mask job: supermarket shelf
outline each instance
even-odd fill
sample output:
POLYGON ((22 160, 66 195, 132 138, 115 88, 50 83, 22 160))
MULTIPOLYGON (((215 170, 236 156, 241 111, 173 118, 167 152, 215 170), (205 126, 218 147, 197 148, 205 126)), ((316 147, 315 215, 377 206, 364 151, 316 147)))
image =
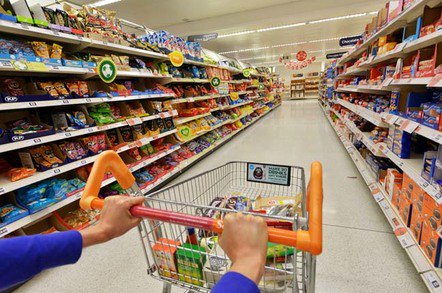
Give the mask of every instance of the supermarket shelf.
POLYGON ((416 133, 438 143, 442 143, 442 132, 436 130, 416 122, 393 114, 385 113, 381 113, 381 116, 388 124, 393 125, 393 124, 398 126, 404 131, 411 133, 416 133))
MULTIPOLYGON (((16 230, 27 226, 30 224, 48 216, 53 212, 77 200, 81 197, 83 190, 80 190, 67 198, 38 212, 34 214, 25 217, 21 219, 10 224, 4 226, 0 228, 0 238, 16 230)), ((180 149, 180 146, 176 146, 171 149, 160 153, 151 158, 142 161, 135 165, 134 165, 129 169, 134 172, 166 156, 171 153, 176 151, 180 149)), ((115 177, 111 177, 106 179, 102 181, 101 187, 106 186, 116 181, 115 177)))
POLYGON ((201 131, 191 138, 187 140, 181 142, 181 144, 184 144, 193 140, 216 129, 225 125, 230 124, 232 123, 231 119, 229 119, 219 124, 214 126, 209 130, 201 131))
POLYGON ((355 59, 360 55, 376 40, 382 35, 386 35, 396 30, 401 27, 405 24, 410 22, 416 19, 422 12, 425 5, 429 5, 431 7, 440 2, 436 0, 416 0, 408 9, 404 11, 398 16, 378 31, 371 36, 360 46, 350 51, 339 59, 336 66, 340 66, 346 62, 350 60, 355 59))
POLYGON ((423 157, 418 155, 409 159, 402 159, 400 158, 390 150, 388 148, 385 144, 381 144, 379 148, 388 158, 392 161, 405 173, 433 198, 437 202, 442 205, 442 196, 441 191, 439 186, 433 186, 426 180, 421 176, 422 163, 423 157))
POLYGON ((386 157, 384 153, 380 151, 379 146, 379 145, 373 142, 369 137, 369 133, 365 133, 358 129, 356 125, 351 121, 343 117, 336 111, 332 109, 330 110, 347 126, 349 130, 355 134, 356 138, 364 144, 373 154, 374 155, 380 157, 386 157))
POLYGON ((244 80, 232 80, 228 81, 228 83, 235 84, 250 83, 251 83, 251 80, 247 79, 242 79, 244 80))
POLYGON ((175 99, 171 101, 171 104, 175 104, 192 102, 204 100, 217 98, 225 96, 226 95, 220 95, 216 94, 218 95, 212 95, 200 96, 184 98, 175 99))
POLYGON ((340 74, 335 78, 340 79, 356 76, 365 76, 367 73, 367 69, 363 67, 356 67, 344 73, 340 74))
POLYGON ((183 124, 190 121, 205 117, 212 114, 210 113, 212 112, 208 112, 203 114, 190 117, 185 117, 174 119, 174 124, 177 125, 183 124))
POLYGON ((382 121, 381 115, 365 108, 348 102, 338 98, 337 102, 351 111, 367 120, 373 124, 377 126, 384 127, 388 127, 388 124, 382 121))
POLYGON ((334 90, 337 92, 349 92, 364 93, 385 94, 391 92, 391 89, 387 89, 387 88, 381 85, 350 85, 348 86, 343 87, 341 86, 334 90))
POLYGON ((442 31, 440 30, 413 41, 406 44, 405 48, 403 50, 404 53, 407 53, 419 50, 420 49, 429 46, 442 42, 442 31))
POLYGON ((392 227, 393 231, 401 245, 405 250, 430 292, 441 292, 441 288, 442 282, 440 270, 433 266, 417 242, 412 235, 411 231, 408 229, 396 210, 389 200, 389 198, 384 189, 376 180, 375 176, 358 151, 336 128, 334 124, 324 111, 325 116, 343 144, 353 161, 359 172, 369 188, 371 193, 386 217, 392 227))
POLYGON ((401 86, 414 85, 418 85, 427 86, 433 78, 431 77, 427 77, 423 78, 418 78, 400 79, 396 79, 391 81, 390 86, 401 86))
POLYGON ((165 84, 170 83, 208 83, 210 82, 209 79, 205 79, 187 78, 172 78, 168 77, 170 78, 165 78, 164 81, 165 84))
POLYGON ((177 110, 167 112, 154 115, 152 115, 141 118, 132 118, 125 121, 118 122, 106 125, 100 126, 91 127, 73 131, 57 133, 52 135, 44 136, 38 138, 9 143, 0 145, 0 153, 1 153, 42 144, 84 135, 90 134, 107 130, 121 127, 129 125, 134 125, 139 124, 145 121, 161 118, 173 117, 178 115, 177 110))
POLYGON ((247 101, 245 102, 236 104, 225 106, 220 107, 219 110, 226 110, 242 106, 252 103, 254 101, 247 101))
POLYGON ((100 98, 90 97, 92 98, 70 99, 51 100, 45 101, 39 101, 8 103, 0 103, 0 111, 19 109, 30 108, 50 107, 55 106, 62 106, 84 104, 90 104, 106 102, 126 101, 133 100, 152 99, 161 98, 174 97, 174 94, 153 94, 149 95, 120 96, 100 98))
MULTIPOLYGON (((69 171, 74 170, 82 166, 92 163, 96 160, 99 155, 100 154, 88 157, 83 159, 62 165, 56 168, 41 172, 37 172, 33 175, 15 182, 11 182, 5 177, 0 177, 0 195, 5 193, 10 192, 43 180, 48 179, 55 176, 69 171)), ((128 150, 129 149, 141 146, 165 136, 175 133, 178 130, 174 129, 174 130, 161 134, 151 137, 143 138, 121 148, 117 150, 117 154, 128 150)))
POLYGON ((157 181, 141 190, 145 194, 152 190, 161 186, 161 185, 166 183, 185 171, 194 164, 207 156, 218 148, 222 146, 236 135, 247 128, 255 123, 273 110, 281 105, 277 105, 269 111, 260 116, 242 128, 238 130, 233 132, 215 143, 200 153, 182 162, 177 166, 170 172, 157 180, 157 181))

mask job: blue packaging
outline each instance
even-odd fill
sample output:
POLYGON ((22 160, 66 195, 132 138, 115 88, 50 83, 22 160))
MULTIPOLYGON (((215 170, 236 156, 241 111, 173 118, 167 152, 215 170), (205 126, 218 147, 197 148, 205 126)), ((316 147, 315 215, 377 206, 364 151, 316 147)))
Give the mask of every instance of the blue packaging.
POLYGON ((0 227, 18 220, 30 214, 27 210, 21 209, 11 204, 7 204, 1 207, 0 208, 0 221, 1 219, 0 227))
POLYGON ((398 157, 403 158, 409 158, 411 153, 411 134, 407 132, 400 130, 397 126, 394 131, 393 140, 393 148, 392 150, 398 157))
POLYGON ((389 113, 397 115, 398 114, 398 110, 400 97, 400 92, 398 91, 392 91, 391 94, 389 110, 389 113))
POLYGON ((39 211, 44 209, 49 206, 54 204, 58 201, 57 200, 49 198, 43 198, 36 201, 30 203, 26 205, 27 210, 28 208, 29 214, 33 214, 39 211))

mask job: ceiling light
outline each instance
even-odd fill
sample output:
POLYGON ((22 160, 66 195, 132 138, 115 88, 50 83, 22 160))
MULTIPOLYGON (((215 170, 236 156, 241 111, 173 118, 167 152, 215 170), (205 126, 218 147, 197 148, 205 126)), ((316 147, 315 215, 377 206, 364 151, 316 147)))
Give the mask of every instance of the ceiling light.
POLYGON ((118 2, 123 1, 121 0, 103 0, 99 1, 89 4, 89 6, 94 7, 99 7, 107 5, 118 2))
MULTIPOLYGON (((250 30, 239 32, 224 34, 220 34, 219 33, 218 38, 222 38, 242 35, 265 32, 270 31, 276 30, 285 29, 312 24, 341 20, 367 16, 369 15, 373 15, 379 13, 376 11, 372 11, 374 12, 368 12, 342 16, 330 18, 316 20, 298 23, 276 26, 258 29, 254 30, 250 30)), ((116 0, 102 0, 104 1, 100 1, 98 2, 114 1, 116 0)))

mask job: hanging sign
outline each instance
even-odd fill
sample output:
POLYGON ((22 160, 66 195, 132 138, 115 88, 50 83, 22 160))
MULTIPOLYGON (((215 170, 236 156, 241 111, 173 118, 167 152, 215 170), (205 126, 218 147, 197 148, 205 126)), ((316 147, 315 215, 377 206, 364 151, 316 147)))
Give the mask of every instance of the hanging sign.
POLYGON ((214 39, 215 39, 218 37, 218 33, 209 33, 211 34, 206 34, 194 35, 188 36, 187 39, 190 42, 201 42, 208 41, 214 39))
POLYGON ((210 81, 211 85, 214 87, 218 87, 221 83, 221 81, 219 77, 215 76, 211 78, 210 81))
POLYGON ((296 58, 297 60, 302 62, 303 61, 307 59, 307 53, 304 51, 298 51, 296 55, 296 58))
POLYGON ((106 83, 110 83, 114 81, 117 75, 117 69, 115 64, 112 60, 108 59, 104 59, 98 64, 97 68, 97 72, 102 81, 106 83))
POLYGON ((184 62, 184 57, 182 53, 178 51, 173 51, 168 55, 169 57, 169 59, 173 66, 178 67, 182 66, 184 62))
POLYGON ((345 53, 346 52, 340 52, 338 53, 334 53, 328 54, 326 55, 326 59, 337 59, 342 57, 345 53))
POLYGON ((244 69, 243 72, 243 76, 247 78, 251 76, 251 69, 247 68, 248 69, 244 69))
POLYGON ((342 38, 339 40, 339 44, 341 47, 345 46, 349 46, 354 45, 358 43, 358 41, 362 39, 362 35, 358 35, 360 36, 354 36, 342 38))

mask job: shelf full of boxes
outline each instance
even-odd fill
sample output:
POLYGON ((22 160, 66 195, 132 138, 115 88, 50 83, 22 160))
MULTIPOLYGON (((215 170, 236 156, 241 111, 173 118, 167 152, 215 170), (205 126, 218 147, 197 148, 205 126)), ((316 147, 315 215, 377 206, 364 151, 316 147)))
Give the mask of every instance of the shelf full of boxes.
POLYGON ((305 78, 302 76, 295 75, 291 81, 290 86, 290 98, 293 99, 303 99, 305 96, 305 92, 304 94, 305 88, 305 78))
POLYGON ((440 231, 442 227, 442 195, 441 191, 442 177, 442 118, 441 84, 442 74, 442 16, 441 1, 417 1, 389 1, 367 25, 358 44, 335 63, 335 88, 329 111, 323 108, 330 123, 335 130, 371 191, 373 196, 390 223, 400 243, 407 253, 430 291, 440 293, 442 286, 441 260, 442 255, 440 231))
MULTIPOLYGON (((275 88, 267 68, 255 68, 204 49, 198 43, 186 42, 164 31, 143 31, 142 38, 124 33, 124 27, 118 22, 109 21, 104 27, 91 29, 93 19, 100 17, 109 20, 107 12, 74 7, 65 3, 57 5, 56 9, 32 7, 32 13, 17 6, 7 7, 14 15, 0 14, 1 41, 4 45, 0 54, 0 237, 10 237, 23 234, 49 233, 59 229, 81 229, 94 222, 99 215, 95 212, 79 211, 78 201, 92 165, 100 152, 111 149, 118 152, 130 169, 144 193, 149 193, 212 152, 280 105, 280 94, 273 92, 275 88), (181 66, 173 66, 168 55, 172 51, 183 53, 184 61, 181 66), (96 65, 111 60, 111 66, 100 71, 96 65), (210 82, 213 77, 219 78, 220 83, 213 86, 210 82), (88 15, 88 22, 79 19, 77 15, 88 15), (244 69, 252 73, 248 78, 243 73, 244 69), (165 47, 173 39, 174 47, 165 47), (105 33, 110 27, 114 33, 105 33)), ((112 175, 107 173, 102 183, 101 197, 123 192, 112 175)))
POLYGON ((319 72, 311 72, 313 73, 308 73, 305 78, 304 90, 305 98, 312 98, 316 99, 317 98, 319 94, 319 90, 320 78, 319 72))

